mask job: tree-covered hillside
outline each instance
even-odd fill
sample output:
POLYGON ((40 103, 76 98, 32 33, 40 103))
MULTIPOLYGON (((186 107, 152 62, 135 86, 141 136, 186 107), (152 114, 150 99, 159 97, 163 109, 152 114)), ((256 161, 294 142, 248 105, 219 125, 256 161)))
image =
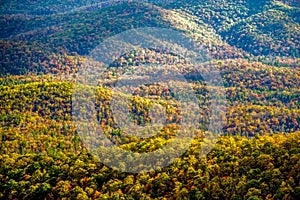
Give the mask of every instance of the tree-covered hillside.
MULTIPOLYGON (((212 0, 152 1, 53 0, 39 1, 2 0, 0 6, 0 199, 175 199, 179 199, 293 200, 300 199, 300 12, 299 2, 295 0, 212 0), (165 28, 179 32, 200 52, 207 57, 195 67, 192 61, 169 50, 150 48, 135 49, 121 54, 107 66, 97 58, 97 50, 104 52, 117 49, 121 42, 103 49, 96 48, 102 41, 128 30, 147 27, 165 28), (175 141, 178 146, 172 146, 167 150, 176 152, 176 159, 170 165, 149 171, 139 171, 161 165, 172 156, 165 156, 163 148, 175 141), (167 74, 169 69, 181 77, 172 83, 167 75, 149 84, 143 75, 167 74), (153 109, 162 110, 164 123, 161 129, 154 128, 147 129, 148 125, 157 121, 153 109), (126 161, 134 161, 151 152, 156 152, 159 159, 130 165, 126 161), (102 157, 96 157, 110 145, 131 153, 126 157, 113 151, 102 157), (94 72, 87 75, 98 77, 94 85, 86 83, 84 70, 97 69, 102 73, 100 77, 94 72), (114 107, 115 97, 129 112, 127 119, 123 118, 124 107, 114 107), (170 83, 179 88, 187 88, 193 96, 173 90, 170 83), (185 148, 184 138, 190 135, 194 137, 190 145, 185 148), (210 76, 206 80, 204 75, 212 69, 221 77, 210 76), (199 112, 193 110, 193 106, 183 109, 192 98, 199 112), (215 120, 222 122, 216 134, 215 120), (121 127, 120 118, 122 123, 130 123, 129 127, 121 127), (186 149, 182 155, 178 153, 178 149, 186 149), (129 168, 136 173, 123 172, 129 168), (90 114, 95 121, 86 119, 90 114), (113 167, 117 158, 117 170, 113 167), (102 130, 101 134, 91 130, 102 130), (180 131, 185 133, 178 138, 180 131)), ((126 38, 137 43, 147 42, 156 38, 152 34, 141 38, 126 38)), ((172 45, 161 38, 156 40, 158 47, 172 45)))

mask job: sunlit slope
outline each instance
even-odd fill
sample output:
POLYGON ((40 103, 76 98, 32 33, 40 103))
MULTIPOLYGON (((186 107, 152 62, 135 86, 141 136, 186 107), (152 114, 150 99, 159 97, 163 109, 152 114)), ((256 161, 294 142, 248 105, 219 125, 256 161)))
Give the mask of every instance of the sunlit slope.
POLYGON ((227 39, 230 44, 237 46, 255 55, 271 55, 276 56, 299 57, 299 53, 300 45, 299 41, 300 35, 300 26, 299 21, 300 9, 298 8, 288 6, 281 3, 275 3, 271 8, 267 10, 251 16, 243 21, 233 26, 227 31, 221 34, 227 39))
MULTIPOLYGON (((228 123, 224 130, 225 133, 234 134, 247 134, 251 135, 260 134, 267 134, 279 132, 293 132, 299 129, 300 120, 299 115, 299 70, 292 68, 279 68, 266 65, 259 63, 251 63, 241 60, 229 60, 225 61, 215 61, 211 63, 219 69, 224 81, 225 91, 227 96, 228 116, 228 123)), ((23 113, 37 113, 41 116, 49 119, 64 120, 70 120, 72 115, 71 110, 71 98, 73 93, 74 83, 65 82, 61 82, 58 75, 58 82, 50 82, 52 78, 48 77, 42 78, 36 77, 28 78, 20 76, 21 77, 8 77, 1 80, 1 91, 2 101, 1 105, 3 114, 8 113, 22 114, 23 113)), ((142 119, 136 118, 138 124, 148 120, 148 113, 146 108, 147 102, 152 101, 159 102, 163 105, 172 105, 172 93, 165 92, 164 82, 158 83, 150 85, 140 86, 134 89, 134 95, 138 97, 133 99, 134 105, 141 106, 138 110, 145 110, 137 113, 137 115, 141 115, 142 119)), ((199 104, 203 110, 203 124, 205 128, 210 111, 209 106, 210 97, 207 86, 198 78, 201 74, 186 72, 185 78, 189 83, 191 88, 199 100, 199 104)), ((111 97, 110 86, 112 82, 100 90, 99 105, 106 105, 111 97)), ((167 116, 169 122, 177 122, 178 116, 176 109, 167 116)), ((103 110, 100 112, 109 112, 104 115, 108 118, 104 120, 106 125, 114 125, 108 123, 109 119, 113 119, 111 111, 107 110, 103 110)))
POLYGON ((169 28, 176 29, 187 33, 194 32, 199 34, 200 32, 206 43, 214 41, 220 43, 221 38, 215 33, 204 23, 198 24, 194 21, 193 16, 182 15, 179 13, 143 3, 122 3, 124 4, 115 5, 108 8, 98 9, 87 12, 79 11, 58 15, 45 16, 30 18, 20 16, 2 17, 1 22, 5 28, 2 32, 2 37, 13 40, 35 41, 47 45, 55 45, 71 52, 73 51, 82 54, 86 54, 100 42, 105 38, 132 28, 153 27, 169 28))
POLYGON ((10 39, 15 40, 33 41, 41 43, 44 46, 48 46, 53 49, 61 48, 70 53, 75 51, 79 54, 88 54, 90 50, 97 46, 98 43, 105 38, 132 28, 150 26, 167 27, 167 24, 160 20, 160 12, 156 9, 148 5, 141 5, 137 3, 128 3, 88 12, 77 12, 60 15, 55 15, 32 18, 28 19, 16 26, 14 31, 10 35, 10 39))
MULTIPOLYGON (((1 98, 0 131, 0 174, 1 178, 0 191, 0 198, 5 199, 12 198, 33 198, 37 199, 41 197, 52 199, 67 197, 74 198, 107 198, 120 197, 136 199, 145 197, 152 199, 163 197, 168 199, 183 198, 225 198, 232 195, 239 199, 259 196, 263 197, 285 198, 295 198, 300 195, 297 183, 299 179, 299 162, 300 136, 299 132, 300 114, 298 109, 289 109, 279 106, 231 106, 228 112, 228 124, 225 128, 229 134, 247 135, 252 136, 258 133, 266 136, 256 136, 251 139, 244 137, 221 137, 215 145, 212 151, 205 157, 199 157, 200 147, 207 148, 203 142, 207 132, 199 131, 198 136, 185 154, 181 156, 172 164, 162 169, 148 173, 133 174, 121 173, 104 165, 86 150, 89 146, 83 143, 69 114, 72 83, 56 81, 50 82, 49 77, 19 77, 1 79, 0 94, 1 98), (268 136, 273 132, 285 132, 268 136), (290 134, 286 132, 295 132, 290 134)), ((173 131, 177 127, 170 125, 154 138, 143 141, 133 137, 127 138, 120 147, 128 151, 137 152, 146 152, 155 150, 165 145, 174 135, 173 131)), ((99 98, 104 100, 110 97, 108 89, 99 88, 99 98)), ((138 97, 137 105, 144 105, 147 100, 138 97)), ((112 132, 111 136, 122 136, 121 132, 112 132)), ((135 166, 136 169, 143 166, 135 166)))
POLYGON ((225 1, 193 1, 189 2, 185 1, 173 5, 175 10, 180 10, 189 14, 197 17, 208 25, 215 29, 216 32, 222 36, 223 40, 254 55, 277 56, 299 57, 299 15, 300 11, 298 7, 293 3, 289 5, 279 1, 271 1, 267 0, 261 1, 235 1, 227 0, 225 1))
MULTIPOLYGON (((196 35, 204 36, 201 41, 205 43, 211 42, 214 47, 214 43, 218 43, 220 47, 210 49, 214 53, 225 47, 227 51, 227 57, 242 52, 236 49, 232 50, 231 45, 244 50, 249 53, 256 55, 273 55, 274 53, 279 56, 292 56, 297 57, 299 46, 297 38, 299 37, 299 8, 276 1, 229 1, 207 1, 175 2, 164 5, 163 3, 161 8, 144 3, 119 3, 106 7, 87 10, 76 10, 72 12, 42 16, 35 16, 31 17, 24 15, 1 15, 1 24, 4 28, 1 32, 1 37, 15 40, 34 41, 44 45, 48 45, 52 48, 59 47, 69 52, 76 52, 80 54, 86 54, 97 45, 98 42, 114 34, 134 28, 150 26, 172 28, 196 35), (206 35, 210 35, 209 39, 206 35)), ((198 41, 197 37, 192 37, 198 41)))
POLYGON ((52 56, 56 58, 78 54, 86 56, 103 40, 114 35, 133 28, 152 27, 168 28, 177 30, 183 33, 197 44, 202 45, 209 56, 216 59, 239 58, 256 59, 255 56, 266 56, 269 60, 270 56, 283 56, 297 59, 299 51, 299 8, 275 1, 250 2, 246 1, 193 1, 189 2, 170 3, 165 9, 150 4, 133 2, 129 3, 119 3, 106 7, 88 10, 80 10, 54 15, 31 16, 21 15, 1 15, 0 22, 3 28, 0 34, 1 40, 1 55, 3 59, 1 63, 2 73, 21 74, 33 71, 47 73, 52 71, 44 68, 57 68, 50 61, 52 56), (36 51, 43 51, 42 55, 37 55, 36 51), (42 62, 49 66, 43 66, 42 62))
POLYGON ((0 43, 2 60, 1 65, 1 74, 25 74, 26 72, 47 73, 61 69, 61 67, 56 67, 55 64, 67 56, 73 56, 78 54, 84 56, 88 55, 100 42, 109 37, 133 28, 156 27, 174 29, 181 32, 191 39, 197 45, 202 46, 208 51, 207 55, 218 58, 244 57, 245 53, 243 51, 231 46, 225 42, 223 42, 221 37, 209 26, 195 17, 186 13, 169 10, 143 3, 124 3, 105 8, 88 11, 79 11, 57 15, 53 15, 28 17, 21 15, 3 15, 0 20, 1 25, 4 29, 0 33, 2 39, 0 43))

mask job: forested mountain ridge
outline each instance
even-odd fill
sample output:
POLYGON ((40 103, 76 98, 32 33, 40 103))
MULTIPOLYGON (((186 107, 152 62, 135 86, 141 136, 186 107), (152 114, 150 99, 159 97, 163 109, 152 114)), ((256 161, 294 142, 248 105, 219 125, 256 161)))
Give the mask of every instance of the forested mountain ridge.
MULTIPOLYGON (((0 199, 181 199, 233 199, 238 200, 279 199, 294 200, 300 198, 300 45, 300 8, 298 0, 206 0, 156 1, 48 0, 3 0, 0 4, 0 199), (135 154, 153 152, 167 145, 176 139, 183 113, 172 91, 163 79, 154 83, 131 87, 134 94, 130 95, 121 90, 115 91, 118 81, 139 81, 139 76, 120 79, 127 70, 135 70, 143 66, 154 75, 157 64, 159 70, 166 70, 169 64, 176 73, 180 72, 184 79, 176 82, 178 86, 187 85, 195 96, 200 109, 196 123, 195 138, 184 154, 169 165, 160 169, 133 174, 114 169, 109 165, 115 160, 101 160, 90 150, 95 143, 101 149, 113 143, 116 147, 135 154), (198 71, 193 69, 190 63, 180 55, 154 49, 127 52, 115 60, 103 73, 98 86, 80 85, 80 71, 89 64, 93 50, 105 39, 128 30, 146 27, 153 27, 171 29, 181 33, 210 57, 198 66, 207 69, 215 69, 221 75, 221 85, 209 86, 198 71), (81 93, 92 90, 94 95, 85 99, 93 102, 98 125, 103 129, 107 140, 88 134, 80 134, 74 111, 74 93, 79 86, 81 93), (136 130, 136 126, 144 126, 151 122, 151 110, 154 103, 165 110, 165 125, 160 131, 150 130, 156 135, 141 138, 130 134, 136 130), (125 130, 118 126, 111 101, 116 94, 129 99, 128 107, 133 128, 125 130), (224 120, 218 137, 210 140, 213 134, 209 128, 212 111, 210 105, 214 103, 210 91, 225 95, 218 108, 223 109, 218 117, 224 120), (212 149, 201 157, 199 152, 212 149)), ((148 162, 133 165, 133 171, 148 167, 148 162)), ((127 168, 126 163, 121 162, 119 169, 127 168)), ((102 66, 96 59, 91 64, 102 66)), ((160 165, 163 160, 158 160, 152 165, 160 165)), ((93 126, 88 121, 86 127, 93 126)), ((127 160, 134 159, 128 155, 127 160)))
MULTIPOLYGON (((97 46, 103 39, 113 35, 132 28, 145 27, 160 27, 171 28, 185 32, 189 34, 197 35, 195 41, 211 45, 210 51, 214 53, 215 58, 219 59, 239 57, 248 59, 255 56, 275 57, 275 56, 295 58, 299 57, 299 20, 300 12, 298 7, 288 5, 278 1, 260 1, 256 2, 242 1, 195 1, 187 2, 182 1, 175 3, 169 3, 165 5, 166 9, 143 3, 132 2, 132 3, 117 2, 117 4, 102 8, 85 11, 80 10, 56 15, 44 15, 29 17, 21 13, 10 15, 4 13, 4 7, 0 21, 2 29, 0 33, 2 40, 11 42, 20 41, 33 43, 44 48, 48 49, 48 56, 53 53, 57 53, 58 49, 64 51, 68 54, 76 53, 80 55, 88 55, 91 50, 97 46)), ((17 59, 9 64, 12 65, 21 65, 17 59)), ((30 68, 22 61, 23 68, 30 68)), ((9 53, 2 51, 2 57, 9 53)), ((22 45, 18 42, 14 46, 22 45)), ((7 66, 4 62, 2 68, 7 66)), ((17 10, 12 7, 11 10, 17 10)), ((30 12, 29 6, 27 11, 30 12)), ((8 5, 4 3, 3 6, 8 5)))

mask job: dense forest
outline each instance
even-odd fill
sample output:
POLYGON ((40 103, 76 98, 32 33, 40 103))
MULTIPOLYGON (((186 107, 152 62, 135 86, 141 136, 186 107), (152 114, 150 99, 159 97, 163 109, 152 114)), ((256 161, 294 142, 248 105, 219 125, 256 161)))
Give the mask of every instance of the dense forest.
MULTIPOLYGON (((297 0, 274 0, 158 1, 126 1, 68 0, 26 1, 13 0, 0 2, 0 199, 234 199, 238 200, 277 199, 295 200, 300 198, 300 7, 297 0), (209 85, 188 59, 171 52, 148 48, 124 53, 106 68, 97 85, 85 85, 81 83, 80 71, 88 67, 91 60, 93 67, 104 66, 101 61, 91 58, 95 49, 103 41, 124 31, 147 27, 165 28, 180 32, 210 57, 201 64, 202 69, 215 69, 220 74, 222 85, 209 85), (117 169, 111 166, 118 154, 106 155, 106 160, 94 153, 112 144, 125 151, 140 154, 154 152, 163 153, 160 149, 177 140, 178 133, 183 130, 194 137, 188 148, 168 165, 154 170, 142 171, 149 168, 149 163, 142 163, 132 166, 126 166, 126 162, 119 162, 117 169), (167 80, 161 79, 155 83, 130 86, 131 95, 125 92, 127 86, 119 86, 119 90, 114 90, 119 81, 130 81, 121 76, 131 71, 155 74, 157 69, 166 70, 170 66, 175 72, 182 74, 183 80, 177 80, 176 86, 190 88, 200 109, 199 113, 181 109, 180 100, 186 96, 177 96, 166 84, 167 80), (113 108, 112 101, 117 96, 128 101, 129 121, 134 126, 144 126, 152 123, 151 110, 154 104, 164 111, 165 124, 159 131, 143 129, 143 133, 152 137, 141 137, 137 134, 128 134, 138 130, 134 128, 123 129, 118 125, 116 115, 119 111, 113 108), (85 122, 84 127, 91 128, 100 127, 108 141, 89 133, 83 135, 76 120, 80 120, 76 113, 89 113, 87 107, 75 105, 74 94, 79 91, 83 102, 92 101, 97 125, 90 121, 85 122), (218 99, 218 107, 223 124, 217 135, 210 129, 213 113, 212 105, 216 103, 212 93, 221 96, 223 92, 226 99, 218 99), (191 119, 197 119, 192 125, 195 129, 181 129, 183 118, 187 113, 191 119), (129 168, 140 173, 125 172, 129 168), (92 96, 86 96, 91 91, 92 96)), ((160 156, 152 165, 160 165, 166 158, 160 156)), ((129 80, 139 80, 138 75, 129 80)), ((183 148, 180 143, 174 149, 183 148)), ((136 157, 125 158, 132 161, 136 157)))

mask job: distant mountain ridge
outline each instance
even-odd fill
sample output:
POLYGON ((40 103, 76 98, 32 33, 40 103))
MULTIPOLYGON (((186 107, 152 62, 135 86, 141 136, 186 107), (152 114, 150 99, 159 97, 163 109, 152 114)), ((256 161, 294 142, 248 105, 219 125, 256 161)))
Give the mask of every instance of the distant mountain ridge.
MULTIPOLYGON (((197 42, 205 45, 215 59, 240 58, 251 59, 257 56, 264 56, 268 59, 275 57, 299 58, 300 18, 300 8, 291 2, 284 2, 270 0, 256 1, 243 0, 239 1, 227 0, 205 1, 184 1, 170 2, 158 1, 158 6, 142 2, 117 0, 119 1, 84 1, 64 2, 57 0, 34 2, 23 2, 29 6, 18 7, 18 0, 5 2, 1 5, 0 26, 1 26, 0 37, 4 42, 15 43, 14 48, 25 42, 34 44, 48 50, 48 55, 64 52, 70 55, 74 53, 85 56, 104 39, 113 35, 133 28, 150 27, 157 27, 174 29, 183 32, 197 42), (39 8, 48 9, 52 8, 53 12, 32 16, 34 10, 39 8)), ((10 60, 9 65, 18 66, 20 62, 16 60, 10 60)), ((7 52, 4 48, 1 53, 4 58, 7 52)), ((30 68, 27 64, 22 63, 21 67, 30 68)), ((2 63, 2 68, 7 67, 7 63, 2 63)))

